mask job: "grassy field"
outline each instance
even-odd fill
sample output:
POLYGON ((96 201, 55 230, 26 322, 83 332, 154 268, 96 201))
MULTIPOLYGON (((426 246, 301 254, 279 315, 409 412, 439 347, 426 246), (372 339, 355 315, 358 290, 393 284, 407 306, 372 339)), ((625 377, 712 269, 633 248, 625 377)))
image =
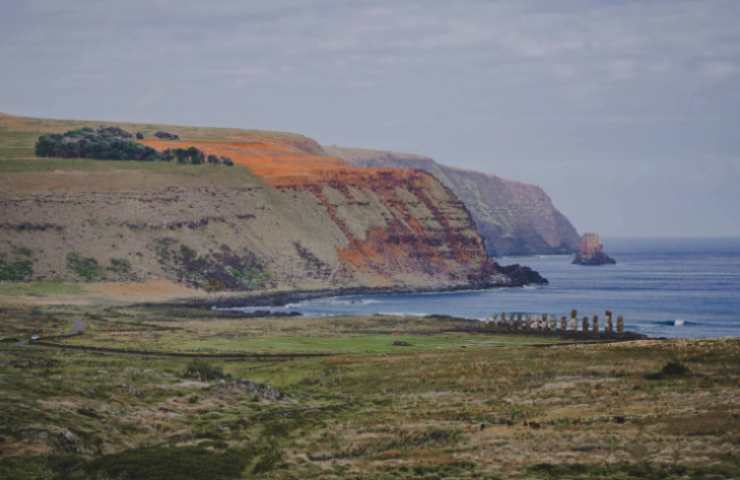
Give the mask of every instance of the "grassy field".
MULTIPOLYGON (((118 126, 132 132, 141 132, 150 137, 158 130, 164 130, 175 133, 190 141, 213 140, 272 141, 309 150, 320 149, 313 141, 297 134, 256 130, 146 124, 142 123, 43 119, 11 116, 0 113, 0 172, 6 173, 21 172, 39 172, 59 170, 103 170, 111 168, 141 169, 165 172, 183 172, 183 166, 159 162, 104 161, 85 159, 67 159, 37 158, 34 153, 34 146, 39 136, 46 133, 59 133, 83 127, 95 127, 103 125, 118 126)), ((188 170, 196 172, 209 171, 204 168, 195 167, 188 170)))
POLYGON ((451 319, 426 320, 412 317, 404 318, 391 316, 312 318, 293 317, 249 318, 219 317, 217 312, 162 309, 147 312, 146 321, 138 317, 136 309, 108 309, 103 317, 89 320, 85 335, 64 340, 65 344, 87 346, 141 350, 206 353, 210 354, 247 352, 262 353, 385 353, 414 352, 432 349, 485 348, 500 346, 535 345, 558 342, 556 338, 508 335, 496 336, 460 331, 478 327, 477 323, 451 319), (186 319, 177 315, 184 314, 186 319))
POLYGON ((7 307, 0 311, 0 336, 24 338, 34 332, 49 334, 65 332, 76 320, 85 320, 87 331, 68 342, 143 347, 184 351, 198 347, 219 351, 261 348, 266 351, 342 350, 329 357, 282 360, 209 360, 194 364, 194 359, 107 354, 0 343, 0 478, 186 479, 199 478, 347 478, 394 479, 491 478, 580 479, 739 478, 740 470, 740 340, 693 341, 644 341, 635 343, 566 345, 541 348, 526 345, 553 340, 450 332, 467 324, 458 320, 380 317, 348 318, 235 318, 207 310, 169 307, 7 307), (245 380, 271 386, 285 396, 279 397, 245 380), (411 347, 393 347, 395 340, 409 341, 411 347), (192 371, 208 371, 208 377, 193 375, 192 371))

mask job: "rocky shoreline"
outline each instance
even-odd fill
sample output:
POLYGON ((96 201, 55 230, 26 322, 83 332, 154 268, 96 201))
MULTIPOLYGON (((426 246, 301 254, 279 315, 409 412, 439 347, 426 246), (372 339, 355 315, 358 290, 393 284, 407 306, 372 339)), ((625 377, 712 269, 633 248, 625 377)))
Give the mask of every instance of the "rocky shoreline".
MULTIPOLYGON (((531 268, 517 264, 505 266, 498 266, 498 271, 505 274, 512 280, 508 283, 504 284, 487 281, 475 281, 464 284, 445 287, 424 288, 384 287, 354 287, 333 289, 291 290, 262 293, 245 296, 233 296, 213 299, 209 298, 201 299, 187 299, 180 302, 173 302, 157 303, 160 307, 169 303, 173 305, 208 308, 259 307, 280 307, 293 303, 321 298, 357 295, 433 293, 438 293, 462 291, 478 291, 496 288, 513 287, 522 287, 526 285, 545 285, 549 283, 547 279, 531 268)), ((148 302, 139 305, 147 306, 148 302)))

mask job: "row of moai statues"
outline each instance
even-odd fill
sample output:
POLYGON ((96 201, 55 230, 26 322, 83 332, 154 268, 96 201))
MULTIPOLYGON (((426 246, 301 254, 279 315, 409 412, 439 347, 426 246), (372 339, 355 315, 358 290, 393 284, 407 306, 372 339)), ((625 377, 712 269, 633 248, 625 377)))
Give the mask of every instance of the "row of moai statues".
MULTIPOLYGON (((549 332, 564 334, 580 334, 584 336, 600 337, 602 333, 600 329, 599 316, 594 314, 589 322, 588 316, 582 317, 579 330, 578 313, 574 308, 570 314, 570 320, 565 316, 561 316, 558 324, 556 315, 544 314, 509 314, 503 313, 494 315, 489 323, 492 328, 508 331, 549 332)), ((603 335, 607 337, 613 337, 615 332, 612 312, 608 309, 605 313, 605 321, 603 335)), ((624 319, 621 314, 616 320, 616 335, 620 337, 624 335, 624 319)))

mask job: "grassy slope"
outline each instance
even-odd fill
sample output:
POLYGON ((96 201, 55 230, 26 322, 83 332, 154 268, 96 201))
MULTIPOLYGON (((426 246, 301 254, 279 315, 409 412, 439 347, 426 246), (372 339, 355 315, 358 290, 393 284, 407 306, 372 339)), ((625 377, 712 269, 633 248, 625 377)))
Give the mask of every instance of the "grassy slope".
MULTIPOLYGON (((106 123, 19 118, 0 114, 0 198, 6 210, 0 254, 12 260, 20 245, 33 251, 33 280, 78 281, 82 276, 64 262, 69 253, 93 257, 102 267, 96 281, 137 282, 165 279, 175 283, 199 275, 186 265, 166 265, 156 247, 161 240, 173 240, 169 248, 175 252, 184 245, 213 264, 214 255, 225 246, 237 252, 245 264, 253 253, 262 265, 238 271, 243 278, 257 271, 264 282, 258 289, 309 289, 345 286, 383 286, 438 287, 464 283, 470 273, 476 273, 484 254, 478 235, 465 212, 447 190, 430 177, 406 178, 396 171, 389 182, 384 176, 353 172, 351 186, 343 175, 314 184, 273 188, 246 167, 180 165, 169 162, 102 161, 79 159, 41 159, 32 154, 38 134, 106 123), (132 267, 130 277, 111 273, 112 261, 128 260, 132 267), (412 239, 388 253, 386 236, 412 239), (426 198, 434 211, 422 202, 426 198)), ((261 131, 115 123, 130 130, 150 134, 159 128, 179 134, 185 141, 234 142, 259 150, 260 141, 279 146, 275 159, 299 162, 309 158, 325 158, 319 144, 299 135, 261 131)), ((197 281, 200 286, 210 285, 211 279, 197 281)))
MULTIPOLYGON (((0 472, 29 474, 28 464, 59 472, 62 464, 105 478, 118 467, 139 473, 140 480, 167 478, 141 468, 199 454, 201 464, 218 469, 230 457, 247 479, 256 470, 259 478, 371 478, 375 479, 504 478, 579 479, 738 478, 740 454, 740 342, 732 341, 679 341, 616 345, 587 345, 550 348, 499 347, 493 348, 436 348, 415 351, 399 348, 385 353, 359 353, 286 361, 209 361, 234 377, 269 383, 290 395, 287 400, 269 400, 217 381, 206 383, 182 378, 188 359, 89 354, 0 344, 0 446, 0 472), (689 367, 689 375, 650 380, 645 377, 676 358, 689 367), (85 465, 84 459, 109 454, 85 465), (40 455, 42 460, 31 463, 29 455, 40 455)), ((418 334, 452 326, 449 322, 415 319, 366 318, 362 319, 265 319, 237 320, 206 311, 57 307, 31 310, 2 310, 3 334, 28 334, 31 330, 62 331, 77 318, 85 318, 91 324, 90 339, 121 332, 125 337, 198 338, 212 330, 212 341, 228 341, 239 335, 265 339, 335 337, 363 352, 366 331, 400 331, 404 338, 423 338, 418 334)), ((205 478, 185 475, 171 478, 205 478)))
POLYGON ((14 116, 0 113, 0 161, 13 159, 26 160, 34 158, 33 149, 36 140, 40 134, 54 132, 58 133, 87 126, 107 125, 120 127, 131 132, 141 132, 150 138, 158 129, 178 134, 181 138, 189 140, 258 141, 273 142, 292 146, 310 153, 321 153, 322 149, 315 141, 298 134, 270 131, 172 125, 122 122, 110 122, 86 120, 56 120, 14 116))

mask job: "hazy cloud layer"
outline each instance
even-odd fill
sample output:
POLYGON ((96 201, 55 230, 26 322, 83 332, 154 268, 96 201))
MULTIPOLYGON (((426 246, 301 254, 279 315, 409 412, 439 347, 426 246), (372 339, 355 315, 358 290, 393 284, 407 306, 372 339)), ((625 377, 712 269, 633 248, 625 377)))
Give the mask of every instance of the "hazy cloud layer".
POLYGON ((696 1, 440 1, 434 0, 324 1, 112 1, 4 0, 0 8, 0 111, 41 116, 150 121, 290 130, 304 133, 324 143, 392 149, 428 154, 447 164, 476 169, 542 185, 579 229, 626 235, 675 234, 695 235, 740 234, 740 1, 696 1))

